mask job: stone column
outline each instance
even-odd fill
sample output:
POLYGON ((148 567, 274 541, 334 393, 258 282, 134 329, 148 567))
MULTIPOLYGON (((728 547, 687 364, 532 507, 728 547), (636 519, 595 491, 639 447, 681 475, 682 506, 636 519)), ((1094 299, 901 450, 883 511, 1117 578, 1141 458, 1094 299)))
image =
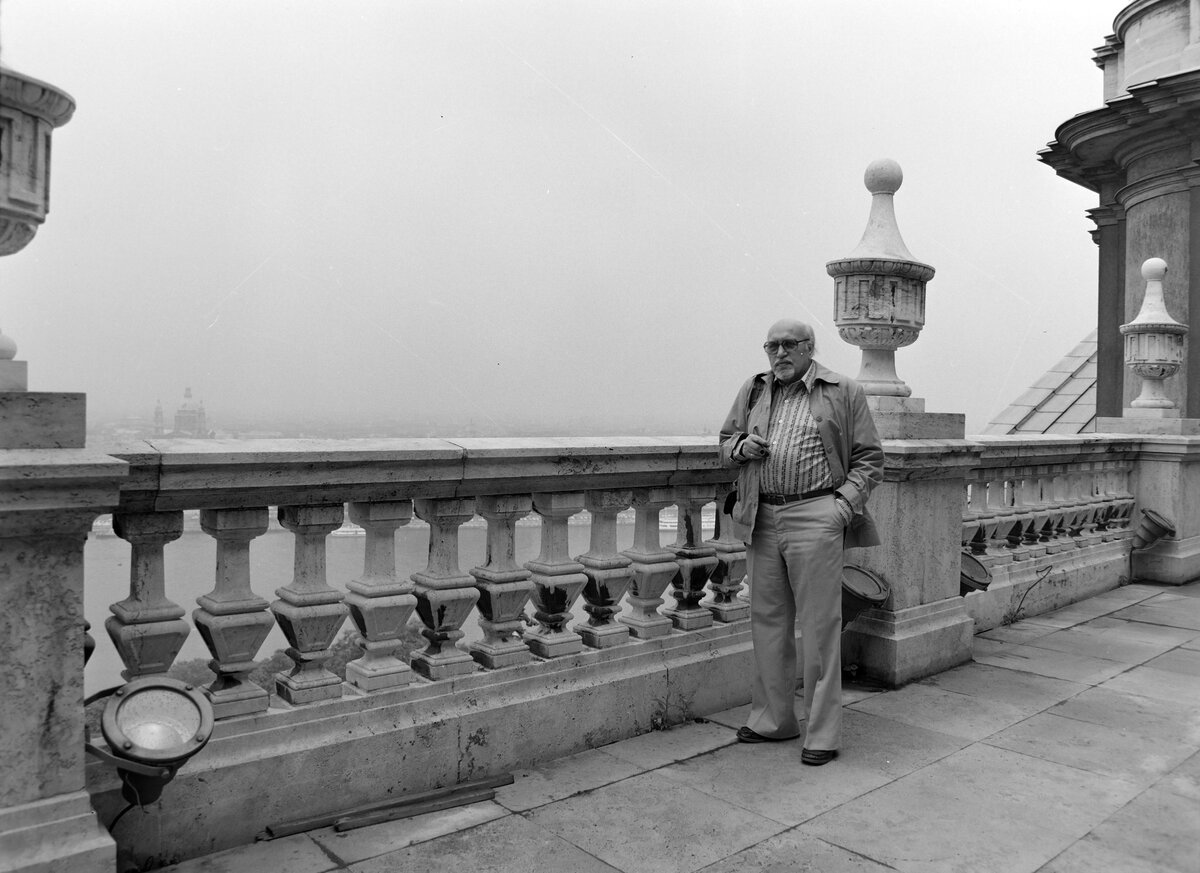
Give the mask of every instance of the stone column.
POLYGON ((164 545, 180 537, 183 529, 182 511, 171 512, 116 513, 112 516, 114 533, 131 544, 130 575, 130 592, 127 598, 110 606, 111 616, 105 621, 105 627, 127 668, 121 673, 126 680, 149 674, 162 673, 169 669, 190 631, 189 625, 182 620, 185 610, 165 596, 164 545))
POLYGON ((583 567, 588 580, 583 589, 584 609, 589 615, 588 623, 577 628, 586 645, 595 648, 606 648, 626 642, 629 638, 629 627, 613 620, 621 612, 621 601, 629 587, 632 578, 631 559, 617 552, 617 514, 630 506, 632 496, 631 491, 596 491, 586 493, 585 504, 591 515, 591 537, 589 551, 576 559, 583 567))
POLYGON ((280 599, 271 604, 271 610, 290 645, 286 652, 295 664, 290 673, 276 673, 276 690, 280 697, 292 704, 306 704, 342 696, 341 679, 323 666, 331 654, 330 649, 347 615, 343 594, 328 585, 326 579, 326 536, 344 523, 344 508, 342 504, 306 506, 282 506, 278 508, 278 518, 282 526, 294 534, 294 571, 292 584, 275 590, 280 599))
POLYGON ((713 501, 714 491, 713 486, 681 486, 676 489, 676 501, 678 508, 677 539, 671 550, 675 556, 677 571, 672 580, 672 596, 677 603, 663 610, 679 630, 694 630, 711 626, 714 614, 699 604, 706 594, 705 587, 710 575, 719 563, 714 547, 702 544, 701 513, 702 506, 713 501))
POLYGON ((412 519, 412 501, 353 502, 349 506, 351 520, 366 530, 363 575, 347 583, 348 594, 345 602, 361 638, 362 656, 348 663, 346 669, 346 681, 365 692, 407 685, 411 678, 411 668, 395 654, 403 646, 402 635, 407 622, 415 607, 414 585, 410 579, 397 579, 395 553, 395 532, 412 519))
POLYGON ((891 592, 883 607, 864 611, 843 635, 843 660, 847 665, 856 664, 862 672, 893 687, 948 669, 971 659, 974 624, 960 597, 961 531, 966 475, 979 461, 981 448, 972 442, 947 440, 934 443, 923 441, 888 442, 884 481, 874 491, 868 504, 884 542, 878 547, 847 550, 846 561, 874 571, 888 583, 891 592))
POLYGON ((217 677, 209 687, 215 716, 219 719, 265 711, 269 705, 269 696, 266 690, 249 680, 248 676, 257 666, 256 656, 274 624, 268 601, 253 592, 250 579, 250 541, 268 531, 269 508, 201 510, 201 529, 217 541, 215 584, 213 590, 197 598, 198 609, 192 611, 193 621, 213 657, 209 665, 217 677))
POLYGON ((1101 185, 1101 201, 1104 205, 1088 211, 1096 226, 1091 236, 1099 248, 1098 270, 1096 415, 1110 417, 1119 416, 1122 407, 1123 381, 1122 339, 1119 330, 1124 308, 1125 284, 1125 218, 1123 208, 1115 202, 1115 192, 1121 185, 1106 179, 1101 185))
POLYGON ((711 573, 709 586, 713 594, 713 601, 709 606, 715 619, 726 623, 749 617, 749 603, 738 597, 746 574, 746 546, 731 534, 731 518, 724 510, 725 497, 734 489, 731 484, 717 487, 716 493, 716 512, 714 538, 705 542, 715 550, 718 563, 711 573))
POLYGON ((658 608, 663 602, 662 595, 677 571, 673 552, 661 547, 659 517, 662 509, 672 504, 675 498, 670 488, 647 488, 634 490, 631 502, 635 510, 635 530, 633 547, 621 553, 631 559, 632 578, 627 599, 630 609, 629 614, 621 615, 617 620, 629 627, 632 635, 644 640, 668 635, 673 625, 670 619, 658 612, 658 608))
POLYGON ((429 559, 425 570, 411 575, 416 584, 417 612, 425 626, 421 633, 428 641, 427 648, 410 656, 413 669, 427 678, 436 680, 475 672, 477 666, 471 655, 454 645, 464 635, 461 626, 473 609, 479 596, 473 577, 462 572, 459 566, 458 528, 475 515, 475 505, 472 499, 417 499, 415 506, 418 517, 427 522, 430 528, 429 559))
POLYGON ((580 492, 542 493, 532 495, 534 508, 541 517, 541 546, 539 556, 524 566, 531 571, 534 586, 533 599, 537 608, 534 617, 539 625, 525 634, 525 641, 532 651, 545 658, 576 654, 582 650, 582 637, 568 626, 573 606, 588 579, 582 564, 570 558, 567 526, 570 517, 584 509, 584 495, 580 492))
POLYGON ((520 634, 525 630, 525 607, 534 589, 530 571, 517 565, 515 558, 515 522, 532 512, 532 498, 527 495, 477 497, 477 510, 488 522, 487 547, 485 565, 471 570, 479 596, 480 625, 484 633, 484 639, 469 646, 473 658, 489 670, 529 662, 530 651, 520 634))

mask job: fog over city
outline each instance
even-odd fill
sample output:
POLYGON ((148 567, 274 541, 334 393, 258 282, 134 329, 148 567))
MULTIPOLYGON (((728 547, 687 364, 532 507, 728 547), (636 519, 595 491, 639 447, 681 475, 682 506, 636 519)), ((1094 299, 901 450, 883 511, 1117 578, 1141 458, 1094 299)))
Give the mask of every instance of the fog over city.
POLYGON ((861 353, 837 338, 827 261, 848 255, 862 235, 871 202, 861 177, 872 159, 894 157, 905 171, 895 208, 907 248, 938 271, 928 287, 926 327, 915 345, 897 352, 897 371, 931 412, 964 412, 975 433, 1095 327, 1096 252, 1085 213, 1097 200, 1035 159, 1062 121, 1102 104, 1102 77, 1090 59, 1127 0, 872 0, 601 2, 299 2, 0 0, 0 62, 66 90, 78 101, 74 120, 54 133, 51 215, 27 249, 0 260, 0 326, 30 365, 30 390, 87 392, 92 422, 126 416, 149 419, 159 399, 169 416, 189 386, 216 428, 307 421, 400 433, 697 433, 718 428, 741 381, 767 364, 760 347, 769 324, 784 315, 813 323, 821 362, 855 375, 861 353))

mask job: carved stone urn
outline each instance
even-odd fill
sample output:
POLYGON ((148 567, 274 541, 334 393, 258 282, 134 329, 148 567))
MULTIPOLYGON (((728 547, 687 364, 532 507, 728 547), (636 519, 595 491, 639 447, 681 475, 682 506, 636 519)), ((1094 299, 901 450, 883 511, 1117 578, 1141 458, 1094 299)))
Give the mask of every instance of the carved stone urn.
POLYGON ((44 222, 49 208, 49 172, 51 131, 69 121, 75 109, 74 100, 64 92, 46 83, 0 65, 0 255, 12 254, 23 248, 33 237, 39 225, 44 222))
POLYGON ((863 353, 858 380, 868 395, 908 398, 913 391, 895 374, 895 350, 913 343, 924 325, 926 283, 934 276, 935 268, 915 260, 905 245, 896 223, 893 198, 904 178, 898 163, 889 158, 871 162, 865 172, 864 183, 873 199, 866 229, 857 247, 847 257, 826 263, 827 272, 835 279, 835 319, 841 338, 861 348, 863 353))
POLYGON ((1162 283, 1167 271, 1166 261, 1152 257, 1143 263, 1141 273, 1147 284, 1141 309, 1132 322, 1119 326, 1124 339, 1124 350, 1126 366, 1142 379, 1141 394, 1131 402, 1131 410, 1157 411, 1158 416, 1169 417, 1178 413, 1176 404, 1165 394, 1164 381, 1177 373, 1184 360, 1184 340, 1189 328, 1171 317, 1166 308, 1162 283))

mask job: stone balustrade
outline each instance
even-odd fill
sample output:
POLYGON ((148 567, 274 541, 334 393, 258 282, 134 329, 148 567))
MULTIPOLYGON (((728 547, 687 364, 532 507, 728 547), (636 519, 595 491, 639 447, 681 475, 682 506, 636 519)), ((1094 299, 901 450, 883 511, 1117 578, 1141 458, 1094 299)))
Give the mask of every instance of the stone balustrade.
POLYGON ((1136 444, 1091 436, 1073 437, 976 438, 984 447, 979 464, 968 473, 962 528, 962 546, 990 568, 1010 561, 1025 561, 1117 538, 1129 524, 1135 500, 1131 481, 1137 450, 1136 444))
POLYGON ((579 441, 426 440, 336 443, 164 441, 160 452, 112 450, 130 465, 129 485, 114 516, 114 531, 132 545, 129 597, 113 605, 106 626, 130 677, 167 672, 190 630, 180 607, 165 596, 163 548, 183 532, 182 509, 201 509, 202 530, 217 540, 216 588, 199 599, 193 620, 211 654, 215 680, 210 688, 219 720, 268 710, 268 693, 244 681, 274 620, 288 641, 293 668, 276 676, 274 692, 292 706, 408 685, 413 672, 434 681, 530 662, 531 657, 553 659, 669 632, 709 627, 715 613, 725 622, 744 575, 744 545, 728 541, 718 543, 701 541, 700 509, 729 488, 730 472, 717 467, 713 444, 686 441, 579 441), (266 531, 270 511, 295 538, 293 582, 276 590, 273 604, 254 591, 249 560, 254 538, 266 531), (326 537, 343 524, 348 503, 350 518, 366 530, 362 575, 338 588, 325 572, 326 537), (397 579, 394 533, 415 514, 429 526, 429 564, 409 580, 397 579), (647 554, 656 558, 653 574, 633 566, 640 553, 617 550, 616 515, 636 504, 647 554), (348 666, 346 684, 322 666, 348 616, 362 638, 363 656, 348 666), (486 563, 465 572, 460 566, 458 529, 478 514, 489 524, 486 563), (541 553, 522 567, 515 564, 515 521, 531 513, 541 521, 541 553), (405 663, 394 656, 403 627, 415 610, 428 644, 405 663), (568 554, 567 523, 586 508, 590 514, 592 548, 576 558, 568 554), (668 548, 659 547, 657 509, 679 506, 679 542, 668 548), (621 624, 622 597, 640 573, 641 623, 621 624), (463 626, 477 609, 484 639, 462 648, 463 626), (677 606, 656 612, 665 583, 673 583, 677 606), (588 622, 572 627, 572 608, 583 593, 588 622), (724 569, 711 592, 706 585, 718 564, 724 569), (534 627, 525 628, 526 605, 532 602, 534 627))
MULTIPOLYGON (((129 595, 113 604, 105 626, 131 677, 167 671, 193 625, 209 651, 216 724, 212 739, 143 814, 124 816, 115 837, 124 857, 143 867, 252 841, 264 827, 527 766, 746 702, 752 665, 743 545, 730 537, 721 512, 711 538, 701 532, 701 510, 723 504, 733 476, 718 466, 714 439, 174 441, 108 449, 120 495, 95 502, 112 508, 115 533, 131 544, 129 595), (163 555, 180 533, 182 512, 195 510, 216 547, 213 589, 197 598, 191 617, 164 571, 163 555), (292 580, 270 593, 253 577, 251 557, 273 514, 294 539, 292 580), (333 579, 326 569, 326 540, 346 517, 364 529, 361 574, 333 579), (416 517, 428 525, 428 565, 407 577, 397 569, 395 536, 416 517), (286 637, 290 664, 264 689, 247 679, 273 626, 286 637), (339 630, 353 626, 362 642, 341 680, 325 666, 339 630), (460 554, 459 531, 478 517, 487 525, 487 556, 475 567, 460 554), (528 517, 540 526, 541 551, 523 566, 516 558, 515 525, 528 517), (587 512, 588 550, 573 555, 565 530, 587 512), (421 621, 423 644, 404 657, 400 632, 414 614, 421 621), (621 551, 616 536, 618 514, 634 514, 633 543, 621 551), (659 515, 672 506, 678 511, 674 541, 664 544, 659 515), (478 640, 462 639, 475 620, 478 640)), ((1000 624, 1019 599, 1028 614, 1115 586, 1129 559, 1128 528, 1146 436, 887 441, 885 479, 870 504, 885 537, 882 548, 851 552, 850 559, 879 573, 892 587, 888 602, 866 612, 846 630, 844 662, 895 685, 970 657, 971 629, 1000 624), (994 573, 989 590, 961 598, 957 590, 960 547, 975 553, 994 573), (1048 566, 1052 580, 1028 594, 1048 566)), ((101 821, 110 821, 124 803, 112 768, 94 761, 87 766, 87 789, 101 821)), ((1169 446, 1155 446, 1160 467, 1173 459, 1169 446)))

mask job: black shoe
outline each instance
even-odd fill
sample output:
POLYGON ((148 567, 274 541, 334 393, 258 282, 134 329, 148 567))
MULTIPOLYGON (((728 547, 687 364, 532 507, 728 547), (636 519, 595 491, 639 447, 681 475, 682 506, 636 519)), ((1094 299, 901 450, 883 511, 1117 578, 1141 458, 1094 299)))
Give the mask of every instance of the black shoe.
POLYGON ((744 743, 758 743, 783 741, 795 738, 794 737, 784 738, 767 737, 754 731, 747 726, 743 726, 738 729, 736 736, 738 741, 744 743))
POLYGON ((805 748, 802 752, 802 763, 806 765, 817 766, 823 765, 837 758, 838 754, 838 750, 812 750, 805 748))

